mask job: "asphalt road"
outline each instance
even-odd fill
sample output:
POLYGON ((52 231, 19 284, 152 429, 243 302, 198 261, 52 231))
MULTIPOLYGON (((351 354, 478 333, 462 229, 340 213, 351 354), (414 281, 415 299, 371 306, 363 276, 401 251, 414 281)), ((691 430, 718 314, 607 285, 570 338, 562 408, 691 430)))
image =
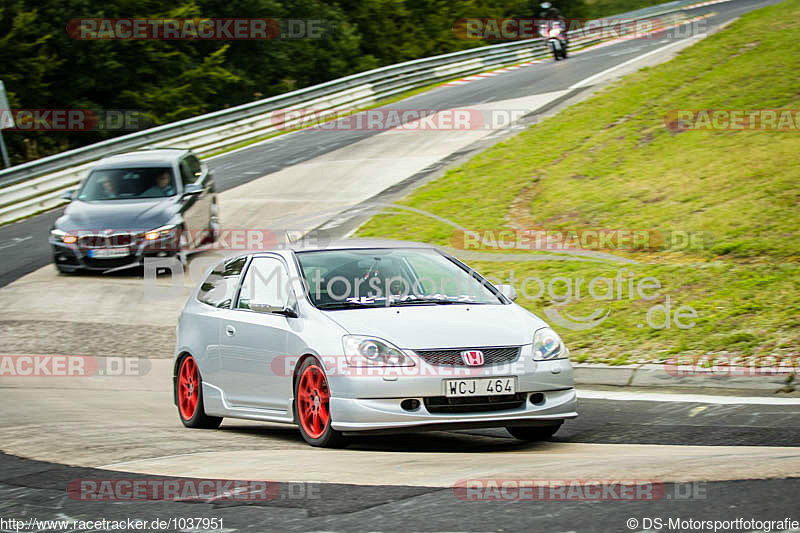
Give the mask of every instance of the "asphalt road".
MULTIPOLYGON (((436 109, 465 108, 476 105, 568 89, 579 82, 629 60, 676 41, 691 37, 687 32, 668 33, 654 38, 629 40, 591 50, 561 62, 548 61, 468 84, 438 88, 385 107, 397 109, 436 109)), ((225 191, 264 176, 353 144, 381 132, 365 130, 302 130, 297 132, 274 138, 267 142, 213 158, 209 162, 220 191, 225 191)), ((63 209, 58 209, 12 224, 0 227, 0 288, 5 285, 51 262, 51 253, 46 240, 50 228, 63 209)), ((716 27, 748 11, 775 2, 754 0, 736 0, 691 10, 691 16, 716 13, 697 27, 699 32, 716 27)), ((320 204, 324 206, 325 199, 320 197, 320 204)))
MULTIPOLYGON (((357 438, 347 451, 362 456, 365 471, 376 454, 397 457, 409 468, 426 461, 432 469, 436 458, 456 457, 461 472, 472 472, 476 478, 500 477, 487 467, 498 456, 512 454, 520 463, 518 478, 526 478, 525 464, 534 465, 537 479, 637 479, 623 469, 606 478, 587 474, 587 463, 601 462, 603 457, 575 459, 575 449, 603 444, 642 443, 645 461, 664 464, 665 477, 648 476, 646 480, 664 480, 663 498, 639 501, 581 501, 573 498, 556 501, 463 501, 450 484, 427 486, 396 484, 391 471, 381 473, 385 482, 358 484, 337 482, 337 477, 347 477, 346 464, 337 469, 337 458, 343 453, 308 449, 293 428, 226 421, 217 431, 192 431, 181 427, 171 406, 163 404, 151 411, 148 394, 118 391, 83 429, 80 424, 82 406, 64 407, 50 430, 56 435, 69 428, 82 437, 64 440, 57 452, 65 458, 82 456, 80 448, 92 449, 91 460, 70 461, 73 466, 0 454, 0 516, 7 518, 110 520, 191 517, 221 518, 227 531, 644 531, 643 518, 710 520, 754 519, 763 520, 799 519, 796 501, 800 478, 737 480, 739 473, 758 467, 763 458, 747 458, 754 445, 777 450, 777 456, 793 456, 793 463, 786 462, 787 476, 798 476, 798 449, 776 447, 797 444, 798 406, 754 406, 639 401, 581 400, 581 418, 568 422, 551 444, 528 444, 512 439, 502 430, 357 438), (278 479, 278 496, 272 501, 207 503, 164 501, 102 502, 83 501, 67 494, 71 480, 173 479, 156 471, 147 475, 90 467, 128 455, 137 443, 143 450, 192 456, 196 462, 208 461, 209 450, 236 450, 241 454, 260 448, 278 452, 308 452, 309 461, 294 461, 297 472, 314 471, 323 463, 333 472, 321 482, 301 483, 278 479), (131 434, 107 433, 115 412, 125 412, 136 395, 147 412, 131 420, 131 434), (669 455, 670 449, 714 450, 724 445, 722 456, 705 458, 705 465, 685 455, 669 455), (704 481, 696 472, 711 463, 732 481, 704 481), (636 518, 641 527, 627 529, 626 520, 636 518), (671 467, 683 475, 683 482, 668 473, 671 467)), ((273 480, 270 470, 255 466, 246 479, 273 480)), ((22 397, 0 384, 16 400, 45 405, 47 398, 22 397)), ((13 420, 3 420, 1 429, 6 436, 22 428, 13 420)), ((94 391, 89 389, 85 403, 95 404, 94 391)), ((70 396, 70 391, 56 387, 50 392, 70 396)), ((191 467, 180 477, 197 477, 191 467)), ((240 477, 210 476, 219 479, 244 479, 240 477)))

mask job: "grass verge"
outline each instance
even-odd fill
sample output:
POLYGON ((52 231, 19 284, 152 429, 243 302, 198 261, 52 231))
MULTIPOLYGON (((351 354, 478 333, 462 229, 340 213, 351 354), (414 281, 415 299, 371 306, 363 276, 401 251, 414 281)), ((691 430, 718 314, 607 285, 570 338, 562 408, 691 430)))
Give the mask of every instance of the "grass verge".
MULTIPOLYGON (((519 291, 521 279, 541 279, 545 292, 533 281, 518 302, 537 314, 580 317, 608 311, 608 317, 598 326, 582 330, 556 325, 570 346, 575 360, 620 363, 662 360, 679 354, 695 357, 711 354, 795 358, 800 354, 800 170, 800 130, 676 130, 667 118, 676 110, 709 110, 800 109, 800 55, 788 53, 800 39, 800 0, 791 0, 747 14, 724 30, 682 52, 670 62, 632 74, 589 99, 497 145, 414 192, 401 203, 437 215, 472 230, 509 230, 534 229, 582 232, 599 228, 640 230, 662 235, 694 236, 687 247, 679 238, 661 249, 613 250, 615 256, 638 261, 627 265, 556 260, 532 261, 531 253, 469 261, 484 273, 503 280, 513 271, 519 291), (696 313, 691 327, 651 327, 646 314, 655 305, 665 305, 668 297, 673 315, 678 306, 690 306, 696 313), (646 277, 656 278, 662 287, 643 298, 624 289, 646 277), (599 277, 593 296, 588 294, 587 283, 599 277), (582 293, 575 291, 578 280, 583 279, 582 293)), ((426 216, 405 212, 378 215, 361 227, 358 236, 395 238, 449 245, 454 242, 453 227, 426 216)), ((663 307, 650 313, 655 325, 663 325, 663 307)))

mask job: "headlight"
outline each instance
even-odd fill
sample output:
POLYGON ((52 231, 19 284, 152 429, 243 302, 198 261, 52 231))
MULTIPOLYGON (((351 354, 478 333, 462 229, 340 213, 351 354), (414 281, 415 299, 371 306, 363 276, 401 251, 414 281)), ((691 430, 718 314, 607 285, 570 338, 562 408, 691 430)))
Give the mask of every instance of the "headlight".
POLYGON ((62 242, 66 244, 73 244, 77 242, 77 236, 68 233, 57 229, 53 229, 50 233, 53 238, 59 242, 62 242))
POLYGON ((404 354, 400 349, 381 339, 366 336, 354 335, 348 335, 343 338, 343 346, 348 365, 353 367, 372 366, 415 366, 413 360, 404 354))
POLYGON ((534 360, 548 360, 564 358, 568 357, 569 352, 558 335, 550 328, 546 327, 535 331, 533 342, 533 356, 534 360))
POLYGON ((170 238, 174 236, 177 229, 177 225, 167 225, 144 233, 143 235, 144 239, 150 241, 155 240, 161 238, 170 238))

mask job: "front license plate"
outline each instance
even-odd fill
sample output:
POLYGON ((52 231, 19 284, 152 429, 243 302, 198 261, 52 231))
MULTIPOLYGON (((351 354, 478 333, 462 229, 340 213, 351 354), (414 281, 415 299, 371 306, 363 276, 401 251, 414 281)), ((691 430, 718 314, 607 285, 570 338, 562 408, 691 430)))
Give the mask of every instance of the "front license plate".
POLYGON ((88 257, 93 258, 103 259, 108 258, 116 258, 125 257, 130 255, 130 247, 120 247, 118 248, 94 249, 90 249, 88 252, 88 257))
POLYGON ((494 378, 460 379, 445 380, 445 397, 452 397, 484 396, 505 395, 511 395, 516 393, 516 378, 512 377, 494 378))

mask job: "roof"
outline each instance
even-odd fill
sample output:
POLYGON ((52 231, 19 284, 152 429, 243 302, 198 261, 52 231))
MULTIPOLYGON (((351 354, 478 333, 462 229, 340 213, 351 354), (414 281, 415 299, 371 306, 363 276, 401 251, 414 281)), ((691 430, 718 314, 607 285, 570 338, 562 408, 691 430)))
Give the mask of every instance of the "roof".
POLYGON ((142 150, 112 155, 102 159, 96 164, 96 168, 105 168, 123 166, 142 166, 171 164, 175 162, 189 151, 188 149, 180 149, 167 148, 163 149, 142 150))
POLYGON ((296 243, 291 243, 285 247, 296 252, 327 250, 361 249, 382 248, 389 248, 393 249, 402 248, 431 249, 435 249, 435 246, 427 243, 423 243, 408 241, 381 239, 343 239, 328 241, 321 239, 313 239, 309 240, 302 240, 296 243))

